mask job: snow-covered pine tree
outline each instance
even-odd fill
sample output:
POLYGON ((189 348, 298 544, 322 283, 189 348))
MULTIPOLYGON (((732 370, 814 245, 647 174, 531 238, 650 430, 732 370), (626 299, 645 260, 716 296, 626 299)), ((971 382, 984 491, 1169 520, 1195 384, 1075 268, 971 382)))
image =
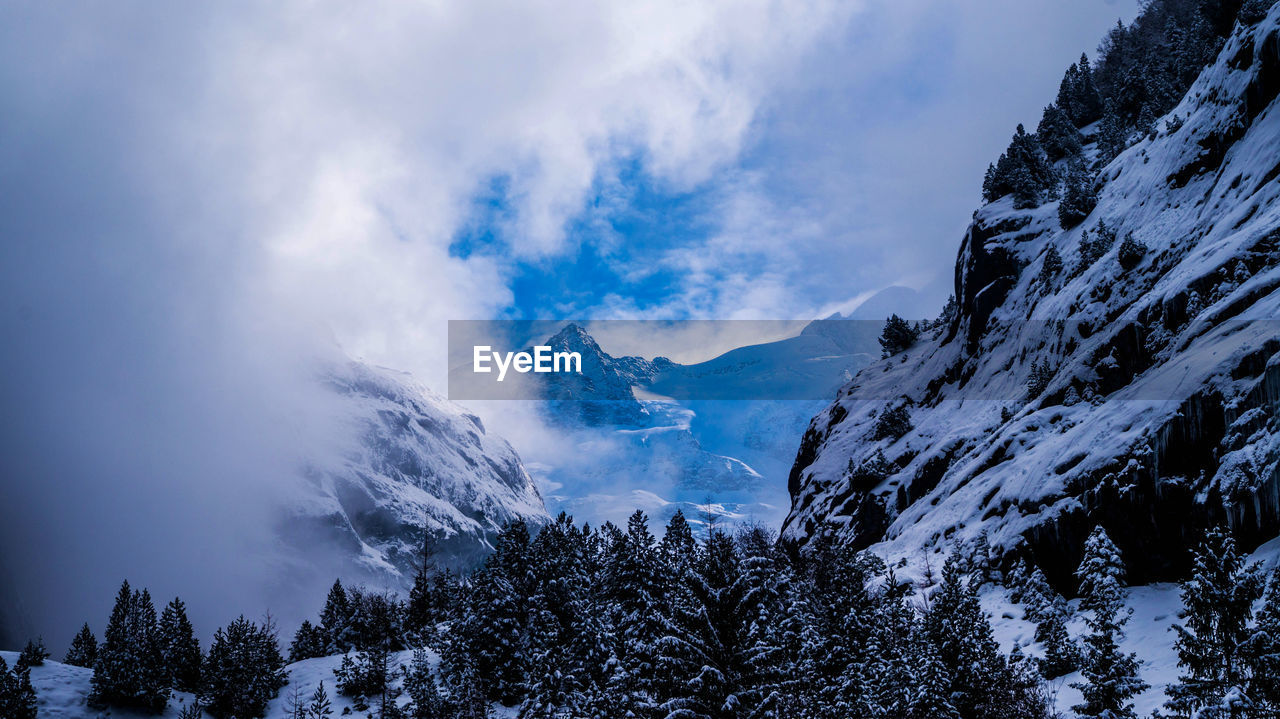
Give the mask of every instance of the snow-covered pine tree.
POLYGON ((405 711, 410 719, 451 719, 446 699, 442 696, 426 651, 422 649, 416 649, 411 663, 402 668, 404 690, 411 700, 405 711))
MULTIPOLYGON (((876 440, 888 438, 895 441, 910 432, 912 428, 910 411, 905 402, 889 406, 882 410, 872 428, 872 439, 876 440)), ((876 469, 887 471, 888 465, 886 461, 883 465, 879 465, 876 469)), ((883 455, 879 458, 883 460, 883 455)))
POLYGON ((951 554, 944 566, 940 591, 934 596, 932 607, 924 619, 923 628, 925 635, 933 644, 951 682, 949 691, 950 701, 962 717, 978 716, 981 708, 1007 698, 999 696, 1007 685, 1007 668, 996 643, 990 624, 980 606, 975 587, 966 582, 960 567, 959 552, 951 554))
POLYGON ((991 202, 1007 194, 1013 194, 1015 207, 1023 209, 1036 206, 1053 195, 1058 179, 1057 173, 1034 135, 1026 132, 1023 126, 1019 124, 1007 150, 988 171, 983 188, 984 200, 991 202))
MULTIPOLYGON (((608 691, 638 716, 657 716, 659 657, 657 643, 665 632, 664 618, 670 614, 666 604, 667 586, 662 570, 660 550, 648 528, 646 515, 638 509, 629 519, 626 533, 615 536, 606 546, 602 572, 602 602, 614 637, 613 648, 616 664, 608 679, 608 691)), ((684 553, 672 547, 672 558, 684 553)), ((682 541, 684 536, 672 537, 672 543, 682 541)), ((678 524, 685 520, 681 514, 678 521, 673 517, 673 523, 678 524)))
POLYGON ((407 630, 414 634, 418 634, 430 627, 434 626, 438 619, 436 615, 432 592, 432 584, 431 577, 426 566, 419 566, 415 574, 413 584, 408 595, 405 611, 405 625, 407 630))
POLYGON ((325 719, 333 715, 332 705, 324 686, 324 682, 321 680, 311 696, 306 708, 306 719, 325 719))
POLYGON ((419 551, 419 562, 406 603, 404 621, 405 628, 410 634, 418 635, 432 627, 442 619, 438 614, 433 594, 431 576, 435 571, 433 556, 435 549, 435 542, 429 531, 423 529, 423 536, 419 551))
POLYGON ((977 586, 980 587, 992 581, 994 569, 992 559, 992 550, 988 531, 984 529, 979 532, 973 543, 969 565, 970 565, 971 581, 977 582, 977 586))
MULTIPOLYGON (((591 596, 592 579, 582 535, 567 515, 562 512, 556 520, 542 529, 533 541, 529 554, 536 590, 530 601, 528 639, 529 677, 520 711, 521 717, 555 717, 564 714, 585 716, 587 698, 594 695, 591 689, 606 682, 605 668, 611 652, 599 622, 598 608, 591 596)), ((642 515, 638 526, 647 534, 642 515)), ((638 525, 633 516, 633 528, 638 525)))
POLYGON ((304 620, 300 626, 290 644, 288 655, 290 663, 318 657, 325 656, 326 646, 325 632, 320 628, 314 625, 308 620, 304 620))
POLYGON ((1040 672, 1046 679, 1053 679, 1071 673, 1079 667, 1081 651, 1069 634, 1065 614, 1060 611, 1049 611, 1037 627, 1036 638, 1044 646, 1044 656, 1039 659, 1038 666, 1040 672))
POLYGON ((749 639, 750 624, 756 613, 756 597, 751 596, 733 539, 723 532, 712 531, 693 571, 689 576, 692 605, 676 607, 666 635, 660 640, 659 651, 676 680, 662 707, 669 716, 710 719, 726 716, 726 708, 733 708, 733 716, 747 716, 762 700, 756 678, 756 646, 749 639))
POLYGON ((185 612, 185 605, 180 598, 175 598, 166 606, 161 615, 159 625, 159 640, 164 664, 170 686, 181 691, 193 693, 198 691, 200 684, 200 669, 203 657, 199 643, 194 634, 194 629, 185 612))
POLYGON ((64 664, 88 668, 92 668, 96 661, 98 650, 98 644, 95 636, 87 623, 84 623, 74 638, 63 660, 64 664))
POLYGON ((284 709, 287 719, 306 719, 307 708, 303 693, 303 688, 299 685, 294 685, 288 691, 285 696, 284 703, 284 709))
POLYGON ((451 719, 489 719, 489 704, 486 698, 476 665, 464 642, 451 638, 442 646, 441 657, 441 676, 447 691, 448 706, 451 719))
POLYGON ((1103 111, 1099 126, 1097 139, 1098 149, 1098 165, 1105 165, 1116 157, 1128 147, 1129 132, 1111 104, 1107 103, 1103 111))
POLYGON ((287 682, 283 658, 280 653, 273 626, 269 619, 264 625, 258 625, 241 616, 226 626, 217 630, 202 670, 202 688, 199 697, 209 714, 220 719, 231 717, 246 719, 263 716, 269 702, 287 682))
POLYGON ((438 621, 452 621, 456 619, 461 609, 461 587, 457 575, 447 567, 435 573, 432 583, 431 595, 433 611, 438 621))
POLYGON ((1127 271, 1132 270, 1139 265, 1147 250, 1146 246, 1134 238, 1132 231, 1125 234, 1117 253, 1117 259, 1122 268, 1127 271))
POLYGON ((1045 255, 1038 278, 1041 285, 1048 290, 1052 291, 1057 278, 1061 272, 1063 267, 1063 262, 1060 254, 1056 246, 1051 244, 1046 251, 1045 255))
POLYGON ((1037 359, 1032 362, 1027 383, 1028 399, 1034 399, 1039 397, 1045 390, 1056 373, 1047 360, 1042 362, 1037 359))
POLYGON ((1058 595, 1049 584, 1042 570, 1038 567, 1021 583, 1020 600, 1024 607, 1024 618, 1028 621, 1038 624, 1057 609, 1055 605, 1058 595))
POLYGON ((1255 703, 1259 711, 1270 711, 1280 716, 1280 568, 1272 573, 1262 607, 1257 616, 1256 624, 1245 648, 1245 660, 1247 664, 1249 677, 1248 695, 1255 703))
POLYGON ((518 597, 510 581, 496 563, 487 564, 470 577, 470 608, 458 627, 458 633, 475 665, 477 677, 487 698, 511 705, 520 701, 527 678, 526 672, 529 659, 527 653, 525 597, 518 597))
POLYGON ((119 590, 94 667, 89 704, 96 708, 114 707, 133 708, 158 714, 167 704, 169 693, 158 633, 157 616, 148 591, 133 591, 126 580, 119 590))
POLYGON ((1083 702, 1072 709, 1081 717, 1101 717, 1107 719, 1136 719, 1131 698, 1149 687, 1139 676, 1140 662, 1135 655, 1122 653, 1118 644, 1123 635, 1123 626, 1128 622, 1128 613, 1125 609, 1123 584, 1124 564, 1119 551, 1102 527, 1097 527, 1086 540, 1083 559, 1076 573, 1081 597, 1081 609, 1090 613, 1086 620, 1090 633, 1085 637, 1081 663, 1081 672, 1085 680, 1071 685, 1082 692, 1083 702))
POLYGON ((1094 83, 1092 69, 1086 55, 1082 54, 1078 63, 1069 66, 1060 85, 1056 105, 1068 115, 1076 127, 1083 127, 1097 120, 1101 113, 1102 100, 1094 83))
POLYGON ((1227 529, 1215 528, 1207 533, 1204 541, 1193 550, 1192 575, 1181 583, 1184 623, 1172 626, 1177 635, 1175 646, 1183 673, 1167 691, 1170 699, 1166 706, 1178 716, 1194 716, 1209 719, 1244 716, 1221 708, 1227 694, 1246 690, 1248 668, 1245 646, 1252 633, 1250 626, 1254 602, 1263 595, 1263 582, 1259 566, 1246 564, 1245 557, 1237 551, 1234 540, 1227 529))
POLYGON ((658 552, 662 565, 667 569, 666 576, 675 575, 682 579, 682 574, 692 567, 697 546, 689 523, 681 510, 677 510, 668 522, 664 535, 658 546, 658 552))
POLYGON ((1055 105, 1051 104, 1045 108, 1035 135, 1051 162, 1079 155, 1082 150, 1082 137, 1070 117, 1055 105))
POLYGON ((1074 158, 1068 162, 1063 178, 1063 188, 1058 210, 1059 222, 1062 228, 1068 229, 1079 224, 1093 211, 1097 203, 1097 191, 1094 185, 1094 177, 1081 158, 1074 158))
POLYGON ((800 594, 793 603, 804 610, 805 623, 797 674, 805 678, 794 689, 799 716, 858 716, 866 712, 867 690, 867 664, 864 651, 871 639, 870 617, 874 611, 874 600, 867 588, 871 578, 871 564, 849 546, 838 542, 833 532, 821 532, 801 558, 803 575, 794 592, 800 594))
POLYGON ((352 611, 347 592, 339 580, 335 580, 327 596, 325 604, 320 615, 320 627, 324 634, 325 646, 324 655, 345 653, 355 647, 354 629, 352 625, 352 611))
POLYGON ((951 700, 951 680, 934 644, 919 630, 913 634, 911 642, 913 650, 911 661, 915 670, 912 674, 913 680, 910 686, 910 699, 906 706, 903 716, 907 719, 962 719, 951 700))
POLYGON ((0 717, 7 719, 37 719, 38 704, 37 697, 30 681, 30 668, 19 670, 10 671, 4 659, 0 657, 0 717))
POLYGON ((20 653, 15 663, 15 671, 20 672, 35 666, 42 666, 44 662, 50 655, 41 637, 34 640, 29 640, 20 653))
POLYGON ((882 357, 888 357, 906 350, 915 344, 919 336, 919 329, 896 314, 891 314, 885 323, 879 341, 882 348, 882 357))
MULTIPOLYGON (((852 488, 856 491, 870 491, 882 482, 891 472, 891 466, 880 449, 876 449, 868 458, 855 467, 851 459, 848 471, 848 479, 852 488)), ((904 423, 900 415, 892 415, 893 410, 889 410, 879 418, 887 423, 895 423, 892 427, 887 426, 882 430, 886 436, 892 436, 895 431, 904 434, 910 429, 909 413, 905 422, 906 430, 901 429, 904 423)))

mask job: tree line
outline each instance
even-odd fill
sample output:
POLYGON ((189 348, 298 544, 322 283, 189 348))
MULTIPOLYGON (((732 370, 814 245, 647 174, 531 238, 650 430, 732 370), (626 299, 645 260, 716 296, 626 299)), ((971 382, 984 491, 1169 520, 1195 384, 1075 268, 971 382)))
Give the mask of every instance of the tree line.
MULTIPOLYGON (((853 551, 828 531, 806 545, 778 540, 763 528, 711 529, 702 542, 679 512, 658 540, 638 510, 625 527, 578 525, 563 514, 534 534, 521 521, 506 526, 484 564, 465 578, 433 567, 426 552, 407 597, 334 583, 315 622, 305 620, 289 645, 289 661, 341 655, 331 685, 360 711, 384 719, 487 718, 493 702, 517 708, 521 717, 661 717, 669 719, 775 717, 863 717, 877 719, 1045 719, 1056 716, 1051 680, 1075 672, 1082 701, 1070 710, 1078 717, 1136 718, 1132 699, 1146 689, 1140 657, 1120 650, 1127 620, 1122 554, 1100 528, 1088 538, 1077 574, 1080 601, 1073 605, 1051 589, 1042 572, 1017 562, 1005 569, 985 537, 954 547, 936 576, 927 559, 916 581, 906 581, 873 552, 853 551), (1001 583, 1035 625, 1040 657, 1002 653, 978 598, 981 586, 1001 583), (1078 616, 1086 629, 1078 638, 1067 629, 1078 616)), ((205 654, 178 598, 157 615, 148 592, 123 584, 100 644, 85 625, 67 653, 66 663, 93 667, 91 706, 161 712, 174 688, 196 695, 183 716, 259 717, 288 681, 272 621, 237 620, 218 630, 205 654)), ((1280 715, 1280 573, 1265 582, 1259 566, 1247 564, 1226 531, 1212 531, 1194 552, 1193 573, 1182 583, 1183 619, 1174 629, 1181 676, 1168 690, 1167 716, 1223 719, 1280 715)), ((31 642, 13 671, 0 671, 0 713, 22 719, 36 715, 29 673, 48 653, 31 642)), ((323 719, 333 710, 323 683, 309 695, 287 694, 285 706, 294 719, 323 719)))

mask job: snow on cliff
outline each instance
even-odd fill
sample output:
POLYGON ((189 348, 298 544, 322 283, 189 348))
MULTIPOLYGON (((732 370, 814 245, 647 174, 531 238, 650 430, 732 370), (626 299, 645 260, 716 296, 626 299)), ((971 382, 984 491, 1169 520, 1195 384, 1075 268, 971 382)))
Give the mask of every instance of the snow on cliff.
POLYGON ((1210 523, 1228 521, 1249 548, 1280 534, 1280 432, 1275 411, 1280 392, 1280 121, 1280 7, 1273 7, 1265 20, 1236 30, 1180 103, 1146 136, 1100 170, 1098 205, 1079 226, 1060 229, 1056 201, 1021 211, 1006 197, 978 210, 960 249, 956 272, 957 317, 935 335, 862 371, 810 425, 790 476, 792 506, 783 533, 802 540, 828 528, 891 557, 916 558, 987 530, 996 549, 1021 554, 1041 565, 1053 583, 1068 590, 1084 537, 1101 522, 1125 553, 1134 583, 1175 578, 1185 565, 1186 550, 1210 523), (1082 239, 1099 237, 1102 224, 1148 248, 1129 270, 1118 261, 1119 238, 1099 260, 1081 263, 1082 239), (1063 260, 1061 272, 1040 276, 1051 247, 1063 260), (909 417, 904 425, 883 419, 909 417))
POLYGON ((385 585, 396 586, 411 582, 425 528, 436 541, 437 560, 458 567, 470 566, 491 549, 490 541, 507 521, 522 519, 538 526, 548 518, 536 486, 514 450, 505 440, 487 432, 478 417, 411 380, 409 375, 350 361, 326 364, 319 377, 332 392, 335 406, 330 409, 338 438, 331 450, 308 458, 301 487, 281 526, 282 535, 297 547, 332 546, 360 578, 372 578, 385 585))

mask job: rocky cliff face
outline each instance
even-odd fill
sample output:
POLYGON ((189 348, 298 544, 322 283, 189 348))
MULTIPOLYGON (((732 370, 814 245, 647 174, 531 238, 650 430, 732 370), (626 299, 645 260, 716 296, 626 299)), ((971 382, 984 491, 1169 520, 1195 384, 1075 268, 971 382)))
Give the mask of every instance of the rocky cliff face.
MULTIPOLYGON (((1098 204, 1080 224, 1063 230, 1055 202, 1018 210, 1008 195, 979 209, 962 243, 956 266, 956 318, 906 351, 865 368, 810 425, 790 476, 792 507, 783 534, 803 541, 825 530, 909 561, 985 531, 996 550, 1036 561, 1056 585, 1068 591, 1083 539, 1095 524, 1103 524, 1125 553, 1134 583, 1171 578, 1185 567, 1187 548, 1209 525, 1226 521, 1250 548, 1280 533, 1280 424, 1280 102, 1280 6, 1235 28, 1215 62, 1203 70, 1180 103, 1146 135, 1098 171, 1098 204)), ((1096 127, 1084 127, 1086 159, 1097 158, 1096 127)))
POLYGON ((491 541, 505 523, 519 519, 537 525, 549 520, 540 496, 517 454, 505 440, 487 432, 479 418, 412 381, 408 375, 351 361, 326 364, 320 378, 333 394, 338 440, 331 452, 307 458, 302 487, 281 526, 281 536, 313 557, 321 547, 332 554, 348 577, 373 580, 377 584, 395 586, 411 580, 417 564, 424 530, 435 541, 436 561, 459 568, 471 566, 492 549, 491 541))

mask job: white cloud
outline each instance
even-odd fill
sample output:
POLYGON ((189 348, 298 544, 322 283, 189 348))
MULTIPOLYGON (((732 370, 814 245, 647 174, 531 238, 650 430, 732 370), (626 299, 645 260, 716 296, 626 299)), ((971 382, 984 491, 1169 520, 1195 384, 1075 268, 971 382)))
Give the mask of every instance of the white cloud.
POLYGON ((262 214, 253 228, 265 247, 266 295, 291 311, 304 310, 333 327, 341 341, 359 354, 415 370, 436 381, 445 318, 495 316, 510 300, 501 261, 449 258, 448 247, 478 191, 495 176, 506 178, 516 205, 505 234, 513 238, 514 260, 529 261, 566 251, 565 220, 579 212, 597 177, 619 157, 640 152, 648 173, 674 188, 693 188, 737 160, 765 98, 787 79, 807 46, 846 22, 855 5, 831 2, 516 3, 378 4, 342 13, 316 13, 312 4, 284 4, 251 23, 217 23, 208 52, 211 96, 204 121, 236 128, 231 150, 247 159, 247 177, 262 214))

